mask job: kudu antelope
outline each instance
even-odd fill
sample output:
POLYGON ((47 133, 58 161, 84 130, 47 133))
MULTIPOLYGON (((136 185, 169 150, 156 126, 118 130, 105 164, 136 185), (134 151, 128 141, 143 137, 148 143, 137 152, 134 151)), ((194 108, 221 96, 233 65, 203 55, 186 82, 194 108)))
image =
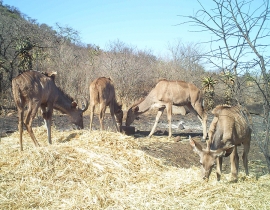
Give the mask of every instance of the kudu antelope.
POLYGON ((248 175, 248 154, 250 147, 251 133, 251 129, 248 124, 247 119, 248 113, 241 108, 243 107, 239 106, 232 107, 225 105, 218 105, 212 112, 214 116, 213 120, 210 126, 208 134, 209 138, 206 149, 202 149, 202 146, 190 137, 190 143, 194 150, 200 157, 200 162, 202 166, 202 173, 204 179, 208 180, 212 169, 216 161, 217 168, 216 169, 217 179, 219 182, 222 168, 222 157, 225 156, 226 157, 230 155, 232 181, 237 180, 237 176, 239 167, 239 157, 237 151, 237 146, 243 144, 244 148, 243 155, 242 157, 246 175, 248 175))
POLYGON ((23 126, 23 122, 25 125, 27 130, 35 145, 36 146, 40 146, 33 132, 32 127, 32 122, 40 106, 42 113, 47 129, 48 141, 51 145, 51 124, 53 109, 59 110, 61 112, 68 115, 72 123, 76 124, 78 127, 83 128, 83 112, 87 109, 88 103, 87 99, 85 102, 85 108, 81 109, 77 108, 77 104, 72 98, 67 95, 60 89, 56 86, 54 80, 55 74, 47 74, 41 73, 37 71, 27 71, 12 79, 12 89, 14 98, 18 111, 19 125, 18 125, 20 136, 20 146, 21 152, 23 149, 22 140, 23 126), (23 120, 24 116, 25 106, 27 106, 27 109, 25 119, 23 120))
POLYGON ((106 107, 109 106, 110 108, 110 113, 114 124, 118 132, 119 131, 121 130, 122 122, 123 115, 122 106, 117 103, 115 93, 115 89, 113 84, 110 78, 102 77, 96 79, 91 83, 89 88, 90 94, 90 132, 92 129, 92 125, 94 114, 95 107, 98 103, 99 105, 99 113, 100 129, 104 131, 103 120, 105 115, 106 107))
POLYGON ((204 110, 202 103, 202 95, 200 90, 193 84, 182 81, 176 81, 160 80, 156 85, 150 92, 146 97, 146 98, 135 104, 130 107, 127 113, 126 124, 128 126, 132 123, 137 116, 144 113, 152 108, 158 108, 158 111, 154 125, 149 135, 150 138, 155 130, 160 117, 166 107, 167 111, 167 116, 169 127, 169 137, 173 136, 172 135, 171 123, 172 113, 172 105, 177 106, 187 106, 189 110, 197 115, 200 120, 202 124, 203 130, 203 139, 205 140, 207 136, 206 126, 207 120, 207 115, 204 110))

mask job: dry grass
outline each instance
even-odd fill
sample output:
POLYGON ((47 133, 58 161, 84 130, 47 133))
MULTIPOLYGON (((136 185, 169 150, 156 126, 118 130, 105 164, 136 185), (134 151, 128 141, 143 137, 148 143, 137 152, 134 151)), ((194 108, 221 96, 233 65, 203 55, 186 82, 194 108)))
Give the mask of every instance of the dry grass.
POLYGON ((0 209, 270 209, 270 175, 259 176, 253 173, 249 176, 240 173, 238 183, 232 183, 228 182, 229 174, 223 175, 221 182, 217 182, 213 172, 208 183, 202 182, 199 168, 193 167, 187 169, 165 166, 162 161, 149 156, 138 148, 147 141, 171 141, 166 138, 145 138, 137 139, 117 133, 94 131, 90 133, 86 130, 60 132, 53 129, 53 145, 48 145, 45 127, 33 129, 40 143, 44 147, 35 148, 27 133, 24 133, 24 151, 20 153, 18 140, 19 136, 18 131, 10 136, 1 139, 0 148, 1 153, 0 166, 0 209))

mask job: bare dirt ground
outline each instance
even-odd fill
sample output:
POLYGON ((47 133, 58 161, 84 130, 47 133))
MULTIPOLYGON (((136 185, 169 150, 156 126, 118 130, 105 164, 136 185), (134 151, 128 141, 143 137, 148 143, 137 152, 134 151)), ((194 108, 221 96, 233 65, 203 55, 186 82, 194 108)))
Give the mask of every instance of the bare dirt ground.
MULTIPOLYGON (((161 118, 158 124, 157 129, 153 137, 158 141, 146 141, 146 143, 141 146, 141 150, 152 156, 163 160, 164 164, 177 167, 188 168, 192 166, 199 166, 199 156, 193 152, 189 144, 188 139, 189 135, 195 138, 199 143, 202 136, 202 129, 201 124, 197 117, 190 113, 184 116, 180 115, 173 115, 172 129, 173 135, 167 142, 159 141, 159 138, 165 138, 168 134, 166 113, 164 113, 161 118), (183 126, 179 126, 180 122, 183 126)), ((259 176, 267 173, 267 168, 264 156, 260 150, 255 140, 252 139, 250 152, 248 157, 249 159, 250 172, 254 172, 259 176)), ((152 112, 141 115, 139 120, 135 120, 132 126, 135 126, 136 131, 133 137, 144 141, 144 138, 148 138, 147 135, 149 134, 155 119, 155 112, 152 112)), ((2 137, 8 135, 13 132, 17 131, 17 123, 18 125, 17 112, 0 117, 0 134, 2 137)), ((53 119, 53 123, 56 128, 63 131, 73 129, 73 128, 66 115, 60 115, 54 114, 53 119)), ((104 123, 106 130, 115 132, 116 130, 113 126, 110 114, 106 114, 104 123)), ((230 172, 230 165, 229 158, 224 158, 223 170, 228 173, 230 172)), ((43 121, 41 117, 36 117, 32 126, 39 126, 43 125, 43 121)), ((85 129, 89 129, 89 114, 84 116, 84 123, 85 129)), ((239 147, 238 151, 240 159, 240 171, 243 171, 243 165, 241 159, 242 151, 242 147, 239 147)), ((99 123, 97 115, 95 115, 93 129, 99 129, 99 123)), ((253 115, 253 119, 257 122, 262 122, 261 118, 257 115, 253 115)), ((209 114, 208 119, 208 129, 213 117, 209 114)), ((205 147, 206 143, 200 143, 205 147)))

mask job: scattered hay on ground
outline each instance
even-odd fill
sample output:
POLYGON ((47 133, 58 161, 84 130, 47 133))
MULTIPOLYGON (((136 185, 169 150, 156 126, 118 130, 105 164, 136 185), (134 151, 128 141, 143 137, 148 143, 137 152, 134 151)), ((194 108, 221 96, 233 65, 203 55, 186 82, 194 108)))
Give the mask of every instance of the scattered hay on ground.
POLYGON ((53 128, 53 145, 48 145, 45 127, 34 128, 35 134, 38 138, 39 143, 44 146, 39 148, 35 147, 28 134, 24 132, 24 152, 19 152, 19 136, 17 132, 8 137, 2 138, 0 145, 1 150, 0 169, 0 209, 270 209, 270 176, 266 175, 259 177, 255 174, 246 177, 243 173, 239 173, 239 182, 230 184, 228 174, 223 175, 221 182, 217 182, 213 172, 208 183, 201 182, 200 171, 196 166, 188 169, 173 167, 164 165, 161 160, 149 156, 139 149, 146 141, 171 141, 165 137, 142 138, 138 139, 118 133, 94 131, 90 133, 86 130, 59 132, 53 128))

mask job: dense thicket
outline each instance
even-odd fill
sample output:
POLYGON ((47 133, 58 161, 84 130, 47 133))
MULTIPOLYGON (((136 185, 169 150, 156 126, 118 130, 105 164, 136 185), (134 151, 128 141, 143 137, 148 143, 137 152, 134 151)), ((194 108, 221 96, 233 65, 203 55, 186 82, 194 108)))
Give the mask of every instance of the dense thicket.
MULTIPOLYGON (((23 14, 16 8, 7 5, 3 5, 1 0, 0 1, 0 82, 1 104, 9 107, 13 106, 11 90, 11 80, 21 72, 31 69, 44 72, 57 71, 56 83, 71 96, 84 96, 88 97, 89 92, 88 88, 91 81, 100 76, 110 77, 115 83, 118 98, 124 105, 129 105, 137 99, 144 97, 159 79, 163 78, 176 80, 177 79, 192 82, 200 88, 202 88, 202 79, 211 77, 219 83, 215 87, 215 103, 223 103, 227 101, 222 97, 231 90, 227 78, 220 75, 221 70, 217 69, 215 73, 207 71, 203 65, 204 53, 199 44, 193 43, 184 43, 179 41, 168 46, 169 53, 168 57, 157 57, 152 54, 151 50, 141 50, 122 42, 119 40, 111 41, 107 45, 106 49, 101 49, 93 43, 81 43, 78 32, 74 29, 56 24, 54 27, 39 23, 35 20, 23 14)), ((247 91, 242 98, 250 98, 251 93, 247 91)), ((247 85, 244 81, 242 85, 247 85)), ((257 94, 251 94, 255 97, 257 94)), ((254 98, 253 101, 258 99, 254 98)))
POLYGON ((7 5, 3 5, 0 1, 0 50, 1 100, 7 99, 12 99, 10 91, 12 78, 19 74, 19 72, 31 69, 41 71, 57 71, 58 75, 56 81, 60 87, 66 91, 72 96, 76 96, 81 95, 88 96, 88 86, 91 81, 100 76, 111 77, 115 84, 119 100, 128 104, 137 99, 146 95, 160 78, 177 79, 193 82, 200 87, 201 83, 201 78, 204 70, 200 62, 200 58, 196 48, 190 49, 192 45, 188 45, 170 49, 172 53, 171 59, 158 58, 152 54, 150 50, 140 50, 135 47, 126 44, 118 40, 109 43, 106 49, 101 49, 97 46, 93 44, 85 44, 81 42, 77 31, 71 28, 57 25, 54 28, 45 24, 41 24, 23 14, 17 9, 7 5), (178 53, 181 51, 186 53, 178 53))

